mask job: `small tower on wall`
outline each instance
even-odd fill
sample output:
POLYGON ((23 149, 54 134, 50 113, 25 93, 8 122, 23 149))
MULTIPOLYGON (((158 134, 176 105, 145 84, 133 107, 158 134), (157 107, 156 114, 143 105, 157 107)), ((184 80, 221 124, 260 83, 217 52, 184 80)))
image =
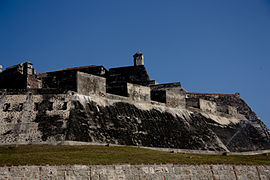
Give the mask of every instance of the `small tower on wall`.
POLYGON ((35 74, 35 71, 33 67, 32 62, 31 64, 28 60, 27 62, 23 63, 23 71, 25 72, 22 72, 26 75, 31 75, 35 74))
POLYGON ((134 59, 134 66, 137 66, 144 65, 144 56, 139 50, 137 53, 133 55, 134 59))

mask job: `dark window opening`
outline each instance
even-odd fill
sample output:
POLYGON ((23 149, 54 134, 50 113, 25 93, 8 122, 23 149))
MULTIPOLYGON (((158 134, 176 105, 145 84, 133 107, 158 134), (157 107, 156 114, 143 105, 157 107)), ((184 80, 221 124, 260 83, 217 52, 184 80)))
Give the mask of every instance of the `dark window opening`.
POLYGON ((67 102, 64 102, 63 107, 62 105, 62 110, 67 110, 67 102))
POLYGON ((34 110, 37 111, 39 110, 39 103, 34 103, 34 110))
POLYGON ((3 107, 3 111, 6 112, 10 110, 10 103, 5 103, 3 107))
POLYGON ((49 105, 48 110, 51 111, 53 110, 53 102, 49 102, 49 105))

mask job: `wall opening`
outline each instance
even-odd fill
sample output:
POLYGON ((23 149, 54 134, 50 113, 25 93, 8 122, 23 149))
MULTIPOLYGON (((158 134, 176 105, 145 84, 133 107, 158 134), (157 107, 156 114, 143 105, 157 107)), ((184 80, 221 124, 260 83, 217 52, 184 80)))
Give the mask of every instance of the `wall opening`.
POLYGON ((5 112, 10 111, 10 106, 11 108, 10 103, 5 103, 3 107, 3 111, 5 112))

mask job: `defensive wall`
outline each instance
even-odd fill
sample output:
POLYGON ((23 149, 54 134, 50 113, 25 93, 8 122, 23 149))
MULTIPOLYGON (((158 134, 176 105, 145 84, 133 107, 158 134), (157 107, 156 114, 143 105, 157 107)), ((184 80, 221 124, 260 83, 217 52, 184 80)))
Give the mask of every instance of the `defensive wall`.
POLYGON ((186 105, 186 98, 185 91, 182 87, 179 81, 176 83, 170 83, 164 84, 152 85, 150 86, 151 90, 151 100, 159 102, 164 103, 169 106, 177 108, 178 107, 184 108, 186 105))
POLYGON ((142 146, 172 148, 212 150, 223 151, 248 151, 268 148, 270 136, 267 128, 246 103, 242 99, 239 94, 221 94, 191 93, 186 91, 179 82, 174 83, 160 84, 150 78, 143 63, 143 56, 140 52, 134 56, 134 66, 106 69, 102 66, 88 66, 71 68, 45 73, 36 73, 31 63, 27 62, 6 69, 0 73, 0 143, 5 144, 49 143, 62 141, 66 140, 142 146), (20 78, 24 79, 20 85, 20 78))
POLYGON ((198 107, 200 103, 199 101, 201 101, 204 105, 203 100, 212 102, 212 105, 211 105, 215 110, 229 114, 236 114, 237 112, 241 114, 246 115, 251 111, 251 108, 247 106, 243 99, 241 98, 239 93, 233 94, 226 94, 206 93, 198 93, 186 92, 186 96, 189 100, 188 104, 191 106, 196 107, 194 106, 198 107))
POLYGON ((1 92, 4 92, 7 88, 6 93, 21 94, 28 93, 25 91, 44 94, 45 93, 57 94, 69 91, 73 91, 83 95, 97 95, 113 99, 120 99, 132 101, 164 105, 174 108, 194 108, 203 112, 222 115, 237 115, 238 113, 246 115, 251 109, 245 106, 245 102, 241 99, 239 95, 231 95, 196 93, 189 93, 181 86, 180 82, 175 83, 159 84, 154 80, 151 80, 144 65, 143 54, 138 51, 134 56, 134 66, 121 67, 117 68, 112 68, 108 70, 102 66, 88 66, 69 68, 51 72, 43 73, 37 73, 30 62, 27 62, 7 68, 4 71, 0 72, 0 86, 1 92))
MULTIPOLYGON (((206 98, 200 94, 199 98, 195 93, 193 94, 185 91, 179 82, 175 83, 162 84, 146 86, 130 83, 125 82, 121 82, 121 86, 118 90, 122 93, 108 93, 107 78, 73 70, 71 71, 61 71, 53 72, 53 74, 48 75, 43 79, 43 83, 46 88, 36 89, 2 89, 0 92, 1 95, 8 94, 25 94, 29 93, 36 94, 53 94, 66 93, 68 90, 76 92, 80 94, 89 96, 92 95, 97 95, 103 97, 114 99, 119 99, 137 102, 152 103, 158 102, 158 104, 174 108, 188 108, 190 107, 198 109, 204 112, 216 114, 217 112, 221 115, 225 114, 230 115, 237 115, 237 108, 233 106, 224 103, 224 101, 220 102, 212 101, 223 95, 215 94, 207 94, 210 96, 215 96, 215 98, 206 98)), ((116 89, 119 88, 119 82, 114 88, 116 89)), ((224 95, 230 97, 232 96, 240 99, 234 95, 224 95)), ((8 104, 15 104, 12 102, 5 102, 8 104)), ((112 84, 109 86, 113 87, 112 84)))
MULTIPOLYGON (((182 121, 183 117, 188 119, 191 117, 184 108, 172 108, 164 103, 150 100, 150 88, 148 87, 127 83, 129 96, 122 96, 106 93, 104 84, 106 80, 101 77, 78 72, 76 85, 82 86, 79 93, 72 91, 60 91, 57 89, 32 89, 17 91, 19 90, 1 90, 0 103, 0 144, 40 144, 45 143, 49 144, 69 140, 76 141, 93 142, 159 147, 184 148, 191 147, 190 142, 190 137, 185 135, 189 133, 182 121), (89 81, 98 83, 90 83, 86 83, 89 81), (85 84, 81 82, 87 81, 85 84), (162 127, 162 131, 158 130, 162 127), (165 133, 168 138, 165 138, 165 133)), ((188 120, 188 124, 197 123, 192 125, 193 127, 202 125, 205 126, 203 117, 199 116, 202 120, 188 120)), ((211 142, 208 146, 217 146, 211 142)), ((198 131, 204 131, 207 129, 198 129, 198 131)), ((202 111, 198 107, 197 111, 202 111)), ((223 151, 228 149, 223 147, 223 151)))
POLYGON ((204 112, 212 113, 215 114, 220 113, 232 115, 237 115, 237 111, 236 107, 231 106, 227 105, 220 105, 218 106, 215 102, 207 100, 206 100, 199 98, 186 98, 186 106, 189 107, 197 108, 203 111, 204 112))
POLYGON ((252 180, 256 179, 261 180, 266 180, 270 179, 270 166, 262 165, 255 165, 251 166, 243 165, 192 165, 178 164, 150 165, 131 165, 128 164, 124 165, 69 165, 49 166, 51 165, 43 166, 8 166, 0 167, 0 179, 90 179, 94 180, 97 179, 126 180, 144 180, 149 179, 164 180, 187 179, 214 179, 225 180, 229 179, 242 180, 252 180))
MULTIPOLYGON (((227 119, 233 116, 243 120, 245 118, 238 115, 239 101, 242 102, 240 97, 235 95, 202 94, 190 93, 183 89, 180 83, 156 84, 149 77, 143 65, 120 68, 114 68, 108 71, 102 66, 89 66, 65 69, 58 71, 40 74, 36 74, 32 66, 27 63, 16 66, 3 73, 9 74, 17 71, 22 72, 27 71, 21 67, 29 67, 26 74, 30 74, 37 78, 32 81, 41 82, 43 88, 3 89, 0 90, 0 120, 1 124, 0 133, 4 135, 0 137, 0 143, 21 143, 54 142, 66 140, 65 134, 68 133, 64 130, 67 126, 66 121, 69 117, 71 108, 80 105, 71 103, 72 91, 82 95, 91 96, 131 103, 144 103, 150 105, 164 106, 172 108, 187 109, 194 111, 226 117, 227 119), (139 77, 134 78, 131 73, 124 76, 124 80, 120 78, 119 74, 124 74, 128 71, 133 72, 139 77), (147 81, 149 86, 135 84, 136 79, 144 85, 147 81), (51 127, 47 127, 46 123, 51 123, 51 127), (225 101, 230 98, 234 101, 225 101), (135 83, 128 82, 133 80, 135 83)), ((240 112, 245 113, 242 108, 240 112)))

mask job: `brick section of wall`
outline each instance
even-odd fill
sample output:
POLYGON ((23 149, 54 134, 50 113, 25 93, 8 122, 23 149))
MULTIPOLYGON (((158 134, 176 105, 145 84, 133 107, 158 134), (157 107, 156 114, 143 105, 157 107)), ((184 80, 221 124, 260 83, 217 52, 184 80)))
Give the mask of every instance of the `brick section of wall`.
POLYGON ((0 179, 89 179, 93 180, 98 179, 118 179, 125 180, 136 179, 140 180, 151 179, 164 180, 187 179, 191 179, 195 180, 200 179, 217 179, 221 180, 230 179, 243 179, 247 180, 260 179, 270 179, 270 166, 259 165, 257 166, 231 165, 157 165, 130 165, 75 165, 49 166, 22 166, 0 167, 0 179))

